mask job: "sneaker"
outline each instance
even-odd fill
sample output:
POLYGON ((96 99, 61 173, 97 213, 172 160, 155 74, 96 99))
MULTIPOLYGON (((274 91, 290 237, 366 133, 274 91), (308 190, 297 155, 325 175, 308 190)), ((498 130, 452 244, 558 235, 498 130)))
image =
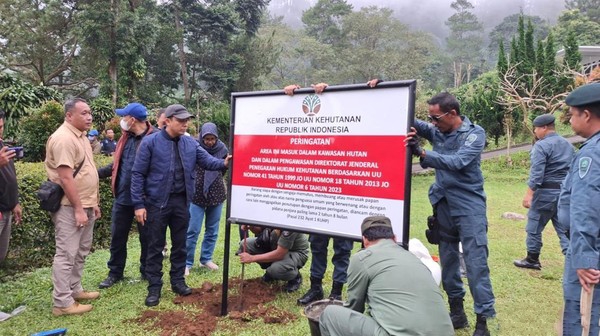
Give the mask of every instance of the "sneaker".
POLYGON ((184 272, 184 276, 186 277, 190 275, 190 268, 188 267, 186 267, 184 272))
POLYGON ((54 316, 69 315, 83 314, 88 312, 92 310, 94 306, 90 305, 86 305, 80 304, 78 302, 74 302, 71 306, 65 307, 64 308, 54 307, 52 309, 52 313, 54 316))
POLYGON ((93 300, 97 299, 100 295, 100 293, 96 291, 91 292, 85 291, 80 292, 75 294, 73 294, 73 298, 77 301, 86 300, 93 300))
POLYGON ((218 264, 217 266, 213 261, 209 261, 203 264, 201 262, 201 267, 205 267, 212 271, 218 270, 219 268, 218 264))

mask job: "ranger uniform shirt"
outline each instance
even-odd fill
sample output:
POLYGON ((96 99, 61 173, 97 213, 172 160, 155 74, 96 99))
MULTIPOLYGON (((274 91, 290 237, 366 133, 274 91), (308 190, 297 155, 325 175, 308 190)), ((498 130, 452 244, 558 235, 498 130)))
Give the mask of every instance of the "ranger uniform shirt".
POLYGON ((559 200, 559 218, 568 218, 570 225, 570 244, 567 254, 571 260, 573 269, 600 269, 600 207, 597 206, 600 202, 600 132, 587 139, 573 158, 570 170, 564 182, 559 200))
POLYGON ((418 135, 424 137, 432 143, 433 151, 427 150, 425 157, 420 161, 422 168, 435 168, 435 181, 429 191, 429 198, 432 205, 437 204, 442 198, 446 198, 449 205, 452 216, 484 215, 486 211, 486 198, 483 187, 483 177, 480 166, 482 152, 485 145, 486 136, 483 128, 470 122, 467 117, 461 115, 462 125, 456 130, 446 134, 441 132, 432 124, 419 120, 415 120, 415 127, 418 135))
MULTIPOLYGON (((309 248, 309 243, 306 234, 299 233, 283 230, 279 234, 277 241, 277 245, 281 246, 289 251, 296 252, 303 252, 308 254, 309 248)), ((273 230, 271 234, 273 240, 273 234, 276 237, 278 230, 273 230)))
POLYGON ((455 335, 443 297, 428 268, 415 256, 398 245, 392 239, 381 239, 373 245, 357 253, 351 257, 348 273, 348 300, 344 306, 358 312, 364 312, 366 304, 369 308, 368 314, 384 329, 391 335, 434 335, 438 336, 455 335))

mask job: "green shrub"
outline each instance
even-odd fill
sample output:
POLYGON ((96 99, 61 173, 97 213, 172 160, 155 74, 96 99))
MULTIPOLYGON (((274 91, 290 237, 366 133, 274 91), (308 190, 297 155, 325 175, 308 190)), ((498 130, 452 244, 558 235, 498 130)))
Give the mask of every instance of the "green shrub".
POLYGON ((25 160, 31 162, 37 162, 45 160, 45 146, 48 138, 64 121, 64 114, 63 107, 58 101, 50 101, 45 103, 39 108, 33 110, 32 114, 23 118, 21 124, 21 131, 19 137, 19 142, 24 148, 25 160))
MULTIPOLYGON (((37 268, 51 265, 55 251, 54 227, 48 212, 40 209, 36 196, 36 192, 41 183, 47 179, 44 164, 40 162, 36 163, 17 162, 16 167, 18 179, 21 205, 23 209, 23 222, 19 225, 13 225, 8 258, 5 269, 0 269, 0 278, 8 273, 12 274, 37 268)), ((110 239, 111 210, 113 197, 110 187, 110 179, 100 180, 100 205, 102 217, 96 221, 94 230, 93 249, 109 247, 110 239)), ((97 168, 103 166, 111 162, 113 158, 97 156, 95 158, 97 168)))

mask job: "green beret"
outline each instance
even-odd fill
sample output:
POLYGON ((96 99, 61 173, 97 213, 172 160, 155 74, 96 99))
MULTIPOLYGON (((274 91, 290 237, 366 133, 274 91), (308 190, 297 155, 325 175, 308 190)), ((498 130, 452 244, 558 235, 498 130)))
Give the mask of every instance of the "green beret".
POLYGON ((590 84, 584 85, 576 89, 569 94, 566 99, 566 104, 570 106, 575 106, 575 107, 588 105, 596 103, 600 103, 600 83, 592 83, 590 84))
POLYGON ((543 114, 536 117, 533 121, 533 126, 536 127, 540 127, 545 126, 551 124, 555 122, 555 117, 551 114, 543 114))
POLYGON ((391 229, 391 222, 389 218, 384 216, 369 216, 371 217, 366 217, 363 221, 361 227, 361 233, 363 233, 368 229, 372 227, 382 226, 383 227, 390 227, 391 229))

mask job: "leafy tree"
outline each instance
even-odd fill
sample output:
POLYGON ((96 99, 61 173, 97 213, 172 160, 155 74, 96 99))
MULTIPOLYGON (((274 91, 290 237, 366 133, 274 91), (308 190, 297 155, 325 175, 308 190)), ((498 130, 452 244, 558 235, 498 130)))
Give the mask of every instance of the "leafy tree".
POLYGON ((67 74, 70 69, 78 47, 77 39, 73 33, 73 19, 76 13, 74 1, 44 0, 31 1, 19 0, 2 0, 0 4, 0 53, 0 65, 18 73, 29 82, 39 85, 63 87, 72 84, 71 79, 67 74))
POLYGON ((427 68, 432 60, 432 56, 437 52, 429 34, 411 30, 397 19, 393 17, 393 12, 386 8, 379 8, 372 6, 350 14, 343 19, 343 34, 348 45, 342 52, 338 52, 335 56, 340 58, 344 62, 338 69, 339 74, 343 76, 337 82, 348 83, 365 82, 372 78, 404 79, 415 78, 422 78, 423 71, 427 68))
POLYGON ((576 37, 574 32, 570 32, 567 38, 565 48, 565 54, 563 60, 562 66, 563 70, 558 78, 555 82, 558 90, 567 91, 571 91, 575 83, 573 73, 577 73, 581 71, 580 67, 581 61, 581 55, 579 51, 579 45, 576 37))
POLYGON ((137 85, 146 77, 147 65, 145 57, 151 53, 156 42, 158 25, 156 2, 151 0, 128 1, 114 0, 80 0, 78 4, 81 10, 81 14, 78 18, 77 23, 83 46, 99 58, 96 64, 104 64, 104 77, 101 77, 103 92, 111 96, 112 104, 116 106, 120 91, 129 100, 133 100, 137 95, 137 85))
POLYGON ((544 40, 547 36, 550 29, 548 24, 545 20, 538 16, 531 16, 520 13, 515 13, 504 18, 501 23, 494 27, 492 31, 489 34, 490 43, 488 48, 491 59, 496 59, 495 57, 499 47, 499 42, 502 41, 506 47, 511 44, 510 43, 511 38, 516 35, 519 22, 519 17, 531 22, 533 27, 535 27, 534 36, 534 40, 544 40))
POLYGON ((457 0, 452 2, 451 6, 456 12, 446 21, 446 25, 450 28, 450 34, 447 40, 447 49, 453 59, 454 77, 454 86, 458 88, 463 82, 469 82, 475 66, 483 61, 483 55, 481 49, 483 42, 482 34, 484 28, 475 15, 470 10, 474 8, 472 4, 467 0, 457 0))
POLYGON ((505 73, 508 69, 508 60, 507 60, 503 42, 502 39, 499 43, 498 57, 497 68, 499 74, 501 75, 505 73))
POLYGON ((597 23, 600 23, 600 0, 566 0, 566 9, 576 9, 580 11, 580 12, 591 20, 597 23))
POLYGON ((302 16, 302 20, 307 35, 312 37, 322 43, 337 46, 342 43, 343 39, 342 30, 342 22, 345 16, 349 15, 354 7, 345 0, 319 0, 315 5, 304 12, 302 16))
POLYGON ((295 30, 282 23, 280 19, 268 20, 259 30, 258 38, 262 40, 271 39, 274 47, 273 52, 279 56, 274 57, 271 69, 261 80, 263 89, 280 89, 286 85, 296 83, 304 87, 314 83, 326 80, 330 82, 336 74, 340 59, 335 57, 334 47, 321 43, 312 37, 308 36, 301 30, 295 30))
POLYGON ((461 103, 461 112, 469 117, 470 120, 477 123, 485 129, 487 136, 493 139, 497 146, 500 138, 507 133, 504 126, 505 110, 498 102, 500 93, 500 78, 496 72, 491 71, 483 74, 475 80, 461 86, 454 92, 461 103))
POLYGON ((22 125, 22 118, 29 115, 31 109, 39 107, 46 101, 59 99, 60 95, 57 91, 49 87, 43 86, 35 86, 9 74, 4 73, 0 73, 0 107, 6 112, 5 121, 6 129, 5 138, 13 138, 18 134, 22 125))
POLYGON ((600 22, 593 21, 583 14, 577 9, 563 11, 561 15, 559 16, 557 24, 552 29, 558 45, 562 46, 566 45, 566 40, 570 32, 574 32, 581 46, 582 45, 600 45, 600 22))
POLYGON ((563 60, 564 66, 570 70, 578 70, 581 62, 581 55, 579 51, 579 44, 575 32, 569 32, 566 41, 565 46, 565 56, 563 60))
MULTIPOLYGON (((267 63, 273 59, 265 56, 261 52, 268 53, 272 48, 268 45, 269 41, 254 41, 254 36, 260 24, 267 0, 237 1, 214 0, 201 2, 189 0, 179 0, 163 4, 171 13, 177 33, 177 45, 185 102, 189 102, 196 93, 200 97, 209 94, 221 94, 226 96, 235 88, 244 88, 253 89, 257 84, 251 77, 251 71, 267 72, 269 68, 267 63)), ((254 76, 259 77, 261 73, 254 73, 254 76)))

